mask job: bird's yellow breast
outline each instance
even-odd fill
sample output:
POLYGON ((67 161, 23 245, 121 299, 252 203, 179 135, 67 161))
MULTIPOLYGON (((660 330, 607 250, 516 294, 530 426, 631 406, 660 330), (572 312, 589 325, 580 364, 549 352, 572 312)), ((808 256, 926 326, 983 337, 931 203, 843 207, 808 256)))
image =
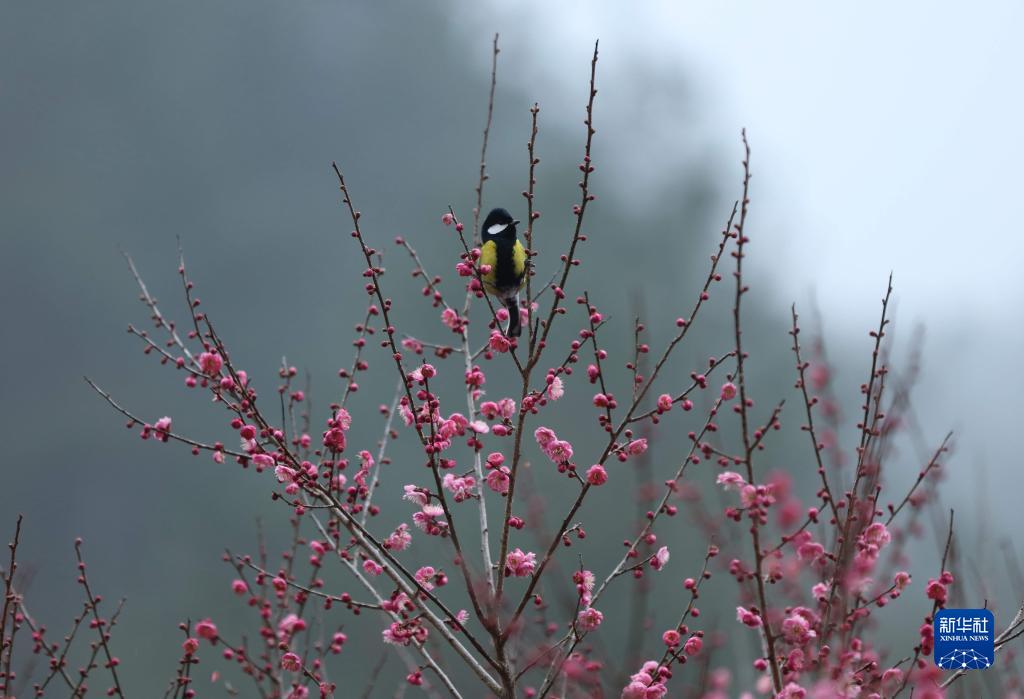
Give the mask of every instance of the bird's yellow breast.
POLYGON ((481 248, 481 255, 480 264, 489 266, 490 268, 488 272, 481 277, 485 284, 492 287, 496 280, 497 272, 497 244, 493 241, 486 241, 481 248))

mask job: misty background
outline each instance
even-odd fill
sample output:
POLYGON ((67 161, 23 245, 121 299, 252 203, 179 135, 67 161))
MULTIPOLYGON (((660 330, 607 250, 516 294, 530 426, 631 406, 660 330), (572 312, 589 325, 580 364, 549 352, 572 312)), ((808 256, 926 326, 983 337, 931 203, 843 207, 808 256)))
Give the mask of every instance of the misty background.
MULTIPOLYGON (((190 456, 183 447, 142 442, 82 381, 86 373, 144 419, 172 415, 176 430, 209 441, 230 437, 225 414, 182 386, 183 376, 145 356, 125 326, 147 327, 147 315, 119 251, 130 251, 167 316, 185 319, 176 267, 179 236, 205 310, 265 396, 275 389, 281 357, 312 374, 316 425, 338 393, 337 369, 351 364, 353 329, 365 310, 360 261, 330 168, 333 159, 344 169, 368 236, 386 255, 385 285, 401 327, 428 340, 447 338, 392 238, 405 235, 457 299, 457 242, 439 220, 449 203, 466 219, 473 207, 494 31, 502 37, 484 204, 524 213, 530 105, 539 101, 538 281, 545 281, 571 233, 590 53, 600 38, 593 205, 570 299, 586 287, 618 331, 602 333, 616 369, 629 357, 631 316, 642 308, 657 352, 691 304, 741 181, 739 130, 746 126, 753 150, 746 334, 759 409, 787 397, 786 433, 764 457, 763 468, 787 469, 804 495, 816 489, 813 457, 800 430, 789 336, 789 306, 798 303, 807 335, 824 330, 845 415, 847 445, 856 435, 856 410, 887 275, 895 275, 895 357, 905 358, 916 326, 923 327, 923 360, 914 409, 930 449, 952 428, 957 446, 942 491, 943 506, 957 508, 957 530, 998 611, 1018 606, 999 544, 1022 553, 1017 402, 1024 386, 1020 371, 1023 244, 1013 206, 1022 185, 1021 6, 1009 1, 948 8, 920 2, 845 6, 645 3, 642 8, 542 2, 406 3, 387 4, 234 2, 3 3, 0 7, 0 280, 3 302, 0 534, 8 538, 18 511, 27 514, 20 561, 32 574, 26 605, 59 636, 80 605, 71 542, 81 535, 94 587, 108 599, 128 597, 113 643, 128 693, 150 697, 172 678, 181 640, 178 622, 212 615, 223 630, 252 623, 251 612, 231 595, 222 550, 254 551, 257 516, 273 542, 286 540, 286 512, 269 500, 270 478, 190 456)), ((673 366, 676 387, 709 356, 729 350, 730 269, 673 366)), ((587 567, 606 572, 635 528, 631 516, 616 526, 595 521, 604 508, 636 508, 620 488, 598 489, 579 517, 588 527, 587 567)), ((654 584, 654 599, 680 605, 679 579, 698 573, 703 539, 680 517, 660 525, 673 560, 654 584)), ((423 477, 416 451, 405 433, 384 476, 380 532, 409 517, 399 486, 423 477)), ((394 378, 383 353, 373 346, 353 411, 368 416, 363 446, 371 447, 382 428, 373 408, 391 400, 394 378)), ((915 586, 900 602, 894 632, 910 650, 925 609, 920 585, 937 571, 938 551, 926 532, 914 563, 915 586)), ((378 654, 379 621, 360 619, 332 673, 359 678, 378 654)), ((581 449, 593 431, 589 383, 570 381, 560 431, 581 449)), ((918 451, 906 444, 889 464, 899 495, 921 467, 918 451)), ((651 461, 658 474, 674 470, 680 445, 668 437, 655 443, 651 461)), ((557 503, 571 487, 537 463, 538 489, 557 503)), ((515 385, 496 362, 487 367, 489 396, 515 385)), ((608 603, 609 622, 622 617, 632 582, 625 580, 608 603)), ((202 691, 216 663, 208 652, 196 687, 202 691)), ((355 588, 338 570, 329 578, 337 590, 355 588)), ((661 644, 657 624, 643 641, 652 652, 661 644)), ((706 485, 714 476, 711 467, 693 477, 706 485)))

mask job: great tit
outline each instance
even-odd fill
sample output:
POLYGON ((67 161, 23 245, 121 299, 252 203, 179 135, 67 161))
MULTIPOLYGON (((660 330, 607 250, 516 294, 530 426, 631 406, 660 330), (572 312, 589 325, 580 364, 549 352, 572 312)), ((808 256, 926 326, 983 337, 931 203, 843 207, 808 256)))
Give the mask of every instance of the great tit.
POLYGON ((516 227, 519 223, 504 208, 495 208, 487 216, 482 227, 481 265, 489 265, 490 269, 482 278, 485 290, 500 299, 508 311, 510 318, 506 335, 517 338, 521 333, 518 293, 527 273, 528 265, 526 251, 517 238, 516 227))

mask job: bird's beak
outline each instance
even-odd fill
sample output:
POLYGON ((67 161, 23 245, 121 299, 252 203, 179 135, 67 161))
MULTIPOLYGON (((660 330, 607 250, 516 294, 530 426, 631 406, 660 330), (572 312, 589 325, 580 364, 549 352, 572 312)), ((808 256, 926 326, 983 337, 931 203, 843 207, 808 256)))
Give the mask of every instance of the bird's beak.
POLYGON ((513 220, 512 224, 515 225, 517 225, 521 222, 518 220, 513 220))

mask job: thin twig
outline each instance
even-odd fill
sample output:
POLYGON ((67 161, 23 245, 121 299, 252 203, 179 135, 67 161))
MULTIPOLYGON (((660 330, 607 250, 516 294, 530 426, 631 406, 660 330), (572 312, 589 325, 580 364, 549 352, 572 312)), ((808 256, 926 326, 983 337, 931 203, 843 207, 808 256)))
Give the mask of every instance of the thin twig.
MULTIPOLYGON (((742 136, 744 150, 743 169, 743 192, 740 207, 740 216, 736 228, 737 248, 733 255, 736 260, 736 291, 733 311, 739 397, 739 411, 741 422, 741 432, 744 448, 744 461, 748 483, 755 483, 752 456, 755 447, 750 433, 748 415, 748 403, 745 372, 745 356, 742 348, 741 299, 747 288, 743 285, 742 272, 742 262, 744 255, 744 247, 747 240, 745 227, 749 203, 750 163, 750 149, 744 128, 742 136)), ((775 693, 782 692, 782 676, 775 650, 775 637, 768 614, 768 606, 763 571, 764 557, 760 541, 760 528, 756 517, 752 517, 750 531, 755 561, 755 580, 759 607, 762 618, 762 627, 775 693)))
POLYGON ((89 584, 84 561, 81 554, 81 540, 77 540, 74 545, 79 568, 79 582, 83 586, 97 630, 98 639, 107 660, 106 668, 110 671, 114 684, 112 690, 122 699, 124 697, 116 669, 117 663, 109 647, 108 640, 109 633, 106 629, 107 623, 100 616, 98 610, 99 599, 93 594, 89 584))
POLYGON ((13 695, 13 688, 11 682, 12 674, 11 670, 14 650, 14 642, 19 626, 15 613, 19 601, 19 597, 14 589, 13 582, 17 567, 17 550, 20 540, 23 515, 19 514, 17 518, 14 537, 8 546, 10 551, 9 558, 9 563, 3 576, 4 588, 4 596, 2 612, 0 616, 0 662, 0 667, 3 671, 3 685, 4 693, 13 695), (6 634, 7 624, 10 616, 12 629, 9 638, 6 634))

